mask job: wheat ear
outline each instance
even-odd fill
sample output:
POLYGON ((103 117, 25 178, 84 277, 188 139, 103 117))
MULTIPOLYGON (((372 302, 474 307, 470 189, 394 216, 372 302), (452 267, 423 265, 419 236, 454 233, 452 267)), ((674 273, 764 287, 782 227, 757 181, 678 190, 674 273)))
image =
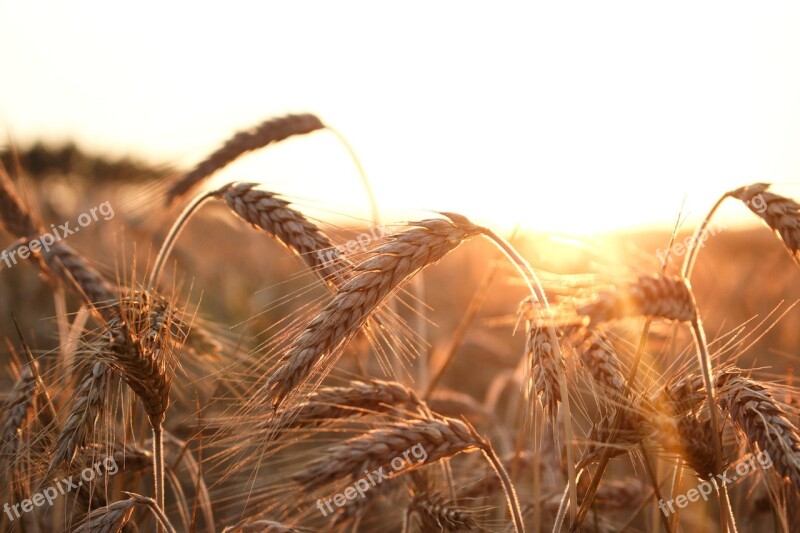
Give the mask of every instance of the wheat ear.
POLYGON ((764 183, 759 183, 739 188, 730 192, 730 196, 743 202, 752 212, 758 216, 781 238, 789 253, 798 264, 800 264, 800 204, 791 199, 768 191, 770 184, 764 183))
POLYGON ((244 154, 284 140, 292 136, 307 134, 325 127, 319 118, 311 114, 291 114, 285 116, 269 119, 250 129, 238 132, 219 148, 198 164, 190 171, 169 187, 167 194, 167 203, 171 203, 207 178, 244 154))
POLYGON ((261 405, 270 405, 276 409, 290 393, 308 381, 313 370, 340 351, 389 296, 416 273, 439 260, 465 240, 478 234, 480 229, 463 217, 450 214, 450 220, 438 219, 426 220, 414 223, 412 228, 389 236, 386 241, 370 252, 366 260, 354 266, 352 278, 342 285, 329 303, 294 341, 285 354, 279 361, 277 370, 271 374, 255 396, 261 405))
POLYGON ((623 366, 617 355, 614 351, 609 340, 603 334, 594 334, 585 344, 580 351, 580 359, 595 383, 612 404, 620 401, 623 397, 625 386, 625 376, 623 366))
POLYGON ((800 434, 796 426, 789 420, 785 411, 765 387, 756 381, 738 375, 728 374, 719 379, 720 403, 730 414, 732 418, 747 438, 748 444, 768 453, 776 471, 785 479, 789 480, 796 491, 800 490, 800 434))
POLYGON ((109 387, 110 374, 105 364, 98 362, 92 365, 91 370, 81 383, 75 394, 75 399, 63 428, 57 438, 55 449, 46 477, 49 478, 62 463, 71 464, 78 451, 88 443, 102 414, 109 387))
POLYGON ((439 531, 443 532, 474 531, 479 529, 472 513, 456 507, 440 494, 424 492, 413 497, 409 505, 409 512, 417 517, 424 531, 439 531))
POLYGON ((563 359, 556 356, 555 349, 540 317, 539 305, 529 297, 524 300, 521 306, 521 313, 529 317, 534 317, 527 320, 525 349, 527 362, 527 369, 531 374, 531 378, 528 382, 529 394, 533 394, 541 399, 545 414, 549 416, 551 422, 555 427, 558 405, 562 399, 559 387, 559 376, 566 371, 563 359))
POLYGON ((9 397, 4 408, 4 418, 1 432, 0 455, 10 462, 15 457, 18 446, 18 437, 22 427, 28 419, 34 406, 37 387, 37 381, 35 373, 29 365, 24 365, 10 392, 9 397))
POLYGON ((28 240, 34 238, 40 234, 40 224, 36 221, 31 213, 25 206, 14 190, 11 181, 4 168, 0 165, 0 217, 5 227, 11 234, 20 239, 28 240))
POLYGON ((98 509, 87 515, 86 520, 81 526, 76 529, 76 533, 117 533, 123 526, 129 522, 136 507, 141 506, 148 508, 154 515, 161 527, 165 528, 168 533, 175 533, 175 530, 164 513, 154 500, 134 493, 125 492, 128 498, 98 509))
POLYGON ((783 241, 788 251, 795 261, 800 265, 800 204, 789 198, 767 191, 771 184, 765 183, 756 183, 729 191, 722 195, 712 207, 695 233, 692 239, 682 267, 683 276, 687 278, 691 276, 701 244, 704 240, 703 235, 713 215, 726 198, 731 197, 742 201, 751 211, 762 219, 783 241))
POLYGON ((695 315, 692 296, 687 284, 679 277, 660 275, 640 276, 635 282, 629 283, 617 289, 601 292, 595 300, 577 309, 578 313, 589 317, 591 326, 608 321, 641 316, 691 322, 695 315))
POLYGON ((423 462, 404 465, 403 473, 407 473, 426 464, 448 459, 461 453, 481 450, 501 480, 516 531, 524 531, 518 500, 510 479, 488 440, 479 436, 471 425, 459 420, 447 418, 416 419, 388 424, 351 439, 334 447, 323 457, 314 462, 293 477, 306 492, 335 481, 346 478, 356 479, 385 466, 388 461, 414 446, 421 446, 427 455, 423 462))
POLYGON ((412 389, 398 382, 373 379, 366 381, 354 381, 343 387, 322 387, 311 393, 304 401, 288 410, 282 411, 275 417, 268 420, 268 427, 281 431, 288 428, 317 427, 336 419, 373 413, 393 411, 403 406, 423 406, 423 403, 412 389))
POLYGON ((218 189, 200 194, 186 207, 170 229, 155 261, 148 284, 148 290, 152 290, 156 285, 168 257, 179 235, 192 215, 208 200, 217 198, 224 200, 233 212, 238 216, 253 225, 260 228, 295 253, 333 289, 343 284, 346 279, 345 272, 352 266, 334 245, 330 238, 300 212, 290 207, 289 203, 274 193, 257 189, 255 183, 230 183, 218 189))

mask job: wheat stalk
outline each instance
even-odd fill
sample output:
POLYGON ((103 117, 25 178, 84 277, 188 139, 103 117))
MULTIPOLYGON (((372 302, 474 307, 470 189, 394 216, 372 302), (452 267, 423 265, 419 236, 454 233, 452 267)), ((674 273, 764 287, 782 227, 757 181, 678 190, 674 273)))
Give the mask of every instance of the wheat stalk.
POLYGON ((789 198, 767 191, 771 184, 765 183, 756 183, 726 192, 714 204, 695 233, 683 263, 682 271, 683 277, 690 278, 700 249, 703 235, 713 215, 726 198, 731 197, 742 201, 749 209, 763 220, 783 241, 788 251, 795 261, 800 265, 800 204, 789 198))
POLYGON ((660 275, 645 276, 641 275, 635 282, 629 283, 615 290, 604 291, 593 301, 576 309, 580 315, 588 316, 592 326, 608 321, 641 316, 682 321, 692 321, 696 315, 691 293, 687 283, 679 277, 660 275))
POLYGON ((476 531, 478 527, 472 513, 456 507, 440 494, 424 492, 413 497, 409 505, 409 512, 418 518, 424 531, 440 531, 445 532, 468 531, 476 531))
MULTIPOLYGON (((541 399, 545 414, 549 416, 551 423, 555 424, 558 409, 558 405, 561 401, 561 392, 559 388, 559 376, 565 372, 564 360, 556 355, 555 349, 539 315, 539 305, 529 297, 524 300, 521 306, 521 313, 527 316, 537 316, 537 318, 527 320, 525 350, 527 363, 526 367, 532 378, 528 382, 528 389, 532 387, 534 395, 541 399)), ((528 390, 528 394, 532 392, 528 390)))
POLYGON ((800 263, 800 204, 791 199, 768 191, 770 184, 764 183, 759 183, 742 187, 729 192, 730 196, 744 202, 747 207, 764 221, 783 241, 788 251, 795 261, 800 263))
POLYGON ((24 365, 21 370, 18 378, 13 385, 4 409, 4 418, 0 435, 1 440, 0 454, 10 462, 14 459, 19 446, 18 437, 21 430, 33 410, 36 396, 37 384, 36 374, 29 365, 24 365))
POLYGON ((291 114, 285 116, 269 119, 251 129, 238 132, 219 148, 198 164, 181 178, 170 186, 167 193, 167 202, 170 203, 183 195, 203 181, 244 154, 284 140, 292 136, 307 134, 325 127, 319 118, 311 114, 291 114))
POLYGON ((423 406, 424 404, 410 388, 398 382, 373 379, 366 381, 354 381, 343 387, 322 387, 313 392, 302 402, 288 410, 279 412, 278 416, 269 419, 267 426, 280 431, 288 428, 309 427, 318 427, 333 420, 366 414, 396 410, 404 405, 423 406))
POLYGON ((75 399, 62 430, 59 434, 56 442, 55 449, 46 477, 48 479, 62 463, 71 464, 79 450, 88 443, 103 412, 109 388, 110 373, 107 366, 103 363, 97 362, 92 365, 91 370, 82 381, 75 394, 75 399))
POLYGON ((161 527, 165 528, 170 533, 176 533, 174 528, 154 500, 134 493, 126 492, 127 499, 118 501, 107 506, 97 509, 88 515, 84 523, 76 529, 76 533, 117 533, 123 526, 129 522, 137 506, 144 506, 153 513, 161 527))
POLYGON ((748 443, 768 453, 776 471, 785 479, 790 481, 795 491, 800 490, 800 434, 796 426, 787 418, 787 414, 778 402, 763 385, 751 379, 734 374, 725 374, 719 379, 720 405, 730 413, 732 418, 747 438, 748 443))
POLYGON ((362 263, 355 265, 352 278, 343 285, 326 306, 294 341, 285 354, 279 361, 277 370, 270 375, 256 394, 259 403, 277 408, 288 395, 307 381, 314 369, 319 367, 341 350, 389 296, 416 273, 439 260, 465 240, 478 234, 479 228, 464 218, 450 214, 450 220, 434 219, 416 222, 411 229, 389 236, 386 242, 376 247, 362 263))
POLYGON ((11 181, 4 168, 0 165, 0 217, 6 229, 13 235, 20 239, 27 240, 34 238, 40 234, 40 224, 36 221, 31 213, 25 206, 14 190, 11 181))
POLYGON ((415 419, 388 424, 353 438, 329 450, 325 456, 313 462, 293 477, 306 492, 345 478, 352 480, 368 475, 374 470, 383 468, 390 461, 415 446, 421 446, 427 457, 421 462, 404 465, 402 472, 406 473, 425 465, 448 459, 458 454, 480 450, 490 463, 502 482, 516 531, 524 531, 516 493, 504 468, 488 440, 481 438, 469 423, 449 418, 415 419))
POLYGON ((347 279, 345 272, 352 266, 321 230, 301 213, 288 207, 290 203, 280 198, 274 193, 256 189, 257 183, 238 183, 223 190, 222 197, 233 212, 246 221, 259 228, 278 240, 302 258, 312 271, 316 272, 322 279, 339 288, 347 279))
POLYGON ((612 403, 621 401, 625 388, 625 376, 623 366, 613 349, 609 340, 603 335, 595 333, 580 350, 580 360, 591 376, 594 382, 609 399, 612 403))
POLYGON ((190 218, 206 201, 216 198, 222 198, 234 213, 256 227, 260 228, 295 253, 334 290, 347 280, 346 272, 352 266, 334 245, 330 238, 300 212, 290 207, 288 202, 282 199, 275 193, 256 189, 257 183, 229 183, 220 188, 200 194, 186 207, 170 229, 155 261, 148 283, 148 292, 154 288, 166 261, 178 237, 190 218))

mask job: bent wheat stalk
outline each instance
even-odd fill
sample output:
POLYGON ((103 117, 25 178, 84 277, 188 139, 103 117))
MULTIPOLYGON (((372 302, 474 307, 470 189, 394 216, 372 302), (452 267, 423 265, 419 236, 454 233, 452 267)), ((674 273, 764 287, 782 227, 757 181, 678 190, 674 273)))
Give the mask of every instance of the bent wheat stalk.
MULTIPOLYGON (((715 395, 709 353, 700 315, 689 282, 684 278, 666 276, 661 274, 648 277, 640 276, 636 282, 627 285, 618 291, 605 291, 593 302, 578 309, 579 314, 589 315, 591 324, 634 316, 644 316, 648 317, 645 327, 645 334, 649 330, 650 320, 654 317, 689 322, 706 391, 706 399, 711 423, 713 444, 715 452, 715 463, 718 471, 722 464, 722 452, 718 422, 718 411, 715 395)), ((589 496, 581 507, 577 520, 572 523, 571 530, 575 530, 580 526, 588 511, 589 504, 599 483, 599 474, 607 464, 609 454, 604 451, 601 458, 600 468, 592 480, 589 496)), ((729 518, 731 527, 735 532, 735 524, 725 488, 720 489, 720 525, 725 531, 729 518)), ((643 350, 647 335, 643 335, 637 355, 643 350)), ((619 429, 620 420, 618 416, 612 435, 616 434, 619 429)), ((635 364, 631 376, 637 371, 635 364)))
POLYGON ((374 379, 366 381, 354 381, 343 387, 322 387, 311 393, 306 400, 290 409, 280 412, 278 416, 268 420, 267 427, 280 431, 290 428, 318 427, 337 419, 373 413, 394 411, 404 406, 412 406, 425 407, 424 403, 413 390, 401 383, 374 379))
POLYGON ((786 412, 765 387, 756 381, 740 376, 727 374, 720 377, 720 403, 730 413, 732 418, 747 438, 748 444, 752 447, 757 445, 760 450, 768 453, 776 471, 784 478, 789 480, 796 491, 800 490, 800 433, 797 428, 788 418, 786 412))
POLYGON ((186 207, 172 226, 158 254, 148 282, 148 290, 152 290, 156 285, 165 263, 178 237, 191 216, 208 200, 216 198, 224 200, 232 211, 240 217, 254 226, 260 228, 296 254, 332 288, 341 286, 347 278, 345 273, 351 266, 330 239, 314 224, 298 211, 289 207, 289 203, 274 193, 257 189, 256 183, 230 183, 218 189, 200 194, 186 207))
POLYGON ((688 279, 692 273, 702 238, 711 219, 724 200, 729 197, 735 198, 743 202, 752 212, 758 216, 782 239, 787 250, 796 262, 800 265, 800 204, 789 198, 767 191, 771 184, 765 183, 756 183, 726 192, 714 204, 693 236, 682 267, 682 275, 688 279))
POLYGON ((167 194, 167 204, 171 203, 219 170, 223 168, 244 154, 284 140, 296 135, 307 134, 325 127, 319 118, 312 114, 292 114, 267 120, 255 127, 248 130, 238 132, 219 148, 198 164, 189 172, 169 187, 167 194))
POLYGON ((80 449, 88 443, 102 414, 109 387, 110 374, 107 366, 103 363, 98 362, 93 364, 91 370, 81 383, 75 394, 75 399, 63 428, 57 438, 54 454, 45 478, 49 478, 62 463, 71 464, 80 449))
POLYGON ((390 461, 415 446, 421 446, 426 455, 420 462, 404 465, 402 472, 407 473, 424 465, 447 459, 459 454, 474 451, 481 451, 501 481, 516 532, 524 532, 524 526, 516 493, 508 475, 488 440, 480 437, 472 426, 465 422, 449 418, 407 420, 389 424, 356 437, 334 447, 322 457, 314 462, 293 477, 306 492, 345 478, 356 479, 364 475, 365 470, 371 472, 383 467, 390 461))
POLYGON ((414 496, 408 508, 408 512, 418 517, 420 524, 425 531, 441 531, 445 532, 468 531, 475 531, 478 527, 472 513, 456 507, 440 494, 423 492, 414 496))
MULTIPOLYGON (((480 232, 491 241, 516 268, 525 282, 534 302, 542 305, 546 314, 545 319, 553 319, 552 313, 543 288, 536 274, 530 265, 511 244, 488 228, 482 227, 480 232)), ((563 408, 563 414, 564 434, 566 446, 568 487, 570 498, 570 517, 575 518, 577 511, 577 478, 575 470, 571 408, 566 379, 566 371, 561 371, 558 375, 559 390, 563 408)), ((549 337, 550 345, 554 350, 555 356, 559 370, 566 368, 557 333, 552 323, 548 323, 547 329, 549 337)))
POLYGON ((449 220, 431 219, 414 223, 412 228, 389 236, 386 241, 370 252, 366 260, 354 266, 351 278, 339 290, 325 307, 298 336, 277 363, 277 368, 256 392, 255 397, 258 405, 271 405, 275 410, 291 392, 296 390, 310 379, 313 370, 336 358, 361 327, 400 286, 424 268, 440 260, 464 241, 479 234, 479 228, 460 215, 449 214, 449 220))
POLYGON ((150 510, 156 518, 161 527, 165 528, 168 533, 177 533, 166 516, 153 499, 133 493, 125 492, 128 498, 95 510, 87 516, 86 520, 80 527, 76 529, 76 533, 115 533, 130 521, 136 506, 143 506, 150 510))

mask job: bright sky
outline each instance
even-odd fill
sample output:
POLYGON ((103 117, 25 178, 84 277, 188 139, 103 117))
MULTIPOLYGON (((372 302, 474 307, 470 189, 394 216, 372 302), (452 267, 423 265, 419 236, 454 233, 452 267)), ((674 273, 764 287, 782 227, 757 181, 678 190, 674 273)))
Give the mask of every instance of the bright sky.
MULTIPOLYGON (((214 3, 140 2, 125 8, 109 1, 47 2, 0 2, 0 127, 18 143, 75 138, 83 147, 136 156, 154 162, 191 165, 237 130, 286 112, 311 111, 348 137, 372 179, 378 202, 387 219, 411 218, 427 209, 461 212, 481 222, 507 227, 517 222, 531 229, 577 233, 644 224, 672 225, 685 196, 690 215, 700 216, 723 190, 758 180, 781 184, 781 191, 800 197, 800 9, 797 4, 674 2, 667 5, 648 2, 554 2, 547 5, 451 2, 334 2, 214 3)), ((264 182, 267 188, 338 210, 368 216, 367 204, 353 164, 331 133, 318 133, 253 156, 225 171, 224 178, 264 182)))

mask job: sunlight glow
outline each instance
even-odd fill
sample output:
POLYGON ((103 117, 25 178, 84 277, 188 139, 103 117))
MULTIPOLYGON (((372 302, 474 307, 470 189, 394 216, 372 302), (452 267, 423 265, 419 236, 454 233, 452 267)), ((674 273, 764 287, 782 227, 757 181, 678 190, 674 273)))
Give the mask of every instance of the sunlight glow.
MULTIPOLYGON (((216 6, 193 5, 190 14, 181 7, 154 3, 126 14, 126 24, 118 25, 110 6, 96 0, 77 3, 8 2, 0 6, 0 52, 7 81, 0 104, 0 122, 15 141, 77 139, 84 147, 143 157, 154 162, 190 166, 234 132, 271 116, 297 111, 312 111, 344 134, 361 157, 386 220, 403 220, 438 210, 460 211, 479 221, 505 228, 518 224, 535 229, 582 235, 643 224, 671 227, 685 198, 690 218, 696 220, 723 190, 756 181, 798 182, 800 133, 800 43, 798 7, 789 5, 748 6, 686 4, 672 11, 653 4, 627 3, 498 7, 491 9, 459 3, 414 4, 388 14, 382 6, 366 4, 259 4, 254 12, 234 7, 229 23, 221 21, 216 6)), ((323 131, 249 157, 224 172, 224 178, 264 182, 266 187, 351 216, 369 218, 368 206, 352 161, 332 134, 323 131)))

